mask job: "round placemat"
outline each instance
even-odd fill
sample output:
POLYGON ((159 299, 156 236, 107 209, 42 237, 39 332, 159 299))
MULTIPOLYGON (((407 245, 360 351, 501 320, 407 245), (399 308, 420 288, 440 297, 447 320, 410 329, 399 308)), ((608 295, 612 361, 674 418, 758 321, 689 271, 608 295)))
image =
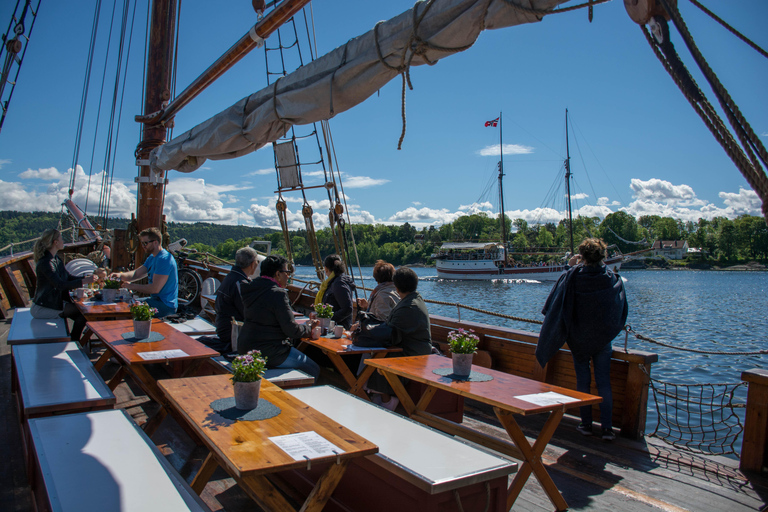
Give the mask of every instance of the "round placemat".
POLYGON ((235 405, 235 397, 231 397, 214 400, 210 405, 215 412, 226 419, 232 420, 249 421, 255 421, 269 419, 278 415, 281 413, 281 409, 263 398, 260 398, 256 408, 249 410, 238 409, 235 405))
POLYGON ((452 368, 440 368, 433 370, 433 374, 434 373, 441 376, 445 376, 453 380, 458 381, 483 382, 492 380, 493 376, 488 374, 472 371, 469 376, 462 376, 454 374, 452 368))
POLYGON ((121 334, 122 338, 129 342, 133 342, 146 343, 160 341, 164 339, 164 335, 157 332, 151 331, 148 338, 136 338, 133 331, 129 331, 121 334))

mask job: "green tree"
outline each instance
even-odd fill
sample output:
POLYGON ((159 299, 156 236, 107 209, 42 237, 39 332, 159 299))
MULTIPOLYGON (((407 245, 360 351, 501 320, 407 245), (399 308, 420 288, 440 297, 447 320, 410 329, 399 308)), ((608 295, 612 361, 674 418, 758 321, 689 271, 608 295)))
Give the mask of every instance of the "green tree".
POLYGON ((634 217, 622 211, 618 211, 607 216, 600 225, 599 232, 600 237, 609 245, 616 244, 622 252, 630 252, 635 250, 635 246, 624 241, 639 241, 638 224, 634 217))

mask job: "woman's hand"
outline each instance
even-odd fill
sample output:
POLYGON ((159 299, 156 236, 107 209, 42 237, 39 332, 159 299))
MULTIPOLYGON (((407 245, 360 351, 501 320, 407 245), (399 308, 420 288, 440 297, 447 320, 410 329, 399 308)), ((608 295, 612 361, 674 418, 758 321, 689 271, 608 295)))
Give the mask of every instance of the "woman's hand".
POLYGON ((357 300, 357 304, 359 309, 367 310, 369 304, 367 299, 363 298, 358 298, 357 300))
POLYGON ((356 331, 360 326, 360 322, 355 322, 350 326, 349 331, 352 332, 356 331))

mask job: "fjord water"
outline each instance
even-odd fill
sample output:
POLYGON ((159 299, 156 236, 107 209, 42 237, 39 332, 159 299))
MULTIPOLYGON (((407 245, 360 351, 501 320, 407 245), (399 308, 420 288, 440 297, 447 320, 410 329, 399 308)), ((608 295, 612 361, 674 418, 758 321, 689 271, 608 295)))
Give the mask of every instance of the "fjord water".
MULTIPOLYGON (((637 333, 675 347, 716 352, 753 352, 768 348, 768 272, 749 271, 639 270, 624 270, 621 274, 625 281, 629 304, 628 323, 637 333)), ((460 281, 437 279, 435 268, 414 268, 420 278, 419 290, 425 299, 465 305, 524 318, 542 320, 541 309, 552 287, 552 282, 509 280, 481 281, 460 281)), ((639 340, 630 335, 627 341, 628 348, 659 354, 659 362, 653 365, 652 377, 661 381, 679 384, 738 383, 743 370, 768 367, 768 355, 720 355, 700 354, 669 348, 639 340)), ((538 332, 540 325, 500 318, 462 309, 460 319, 538 332)), ((456 318, 460 315, 456 307, 428 303, 429 313, 456 318)), ((363 267, 364 287, 372 289, 376 286, 370 267, 363 267)), ((655 408, 649 403, 647 431, 652 432, 657 422, 655 408)), ((625 345, 623 333, 612 343, 617 350, 625 345)), ((737 391, 737 400, 744 402, 747 390, 743 387, 737 391)), ((300 268, 299 277, 312 279, 309 269, 300 268)), ((355 270, 355 278, 359 282, 359 272, 355 270)))

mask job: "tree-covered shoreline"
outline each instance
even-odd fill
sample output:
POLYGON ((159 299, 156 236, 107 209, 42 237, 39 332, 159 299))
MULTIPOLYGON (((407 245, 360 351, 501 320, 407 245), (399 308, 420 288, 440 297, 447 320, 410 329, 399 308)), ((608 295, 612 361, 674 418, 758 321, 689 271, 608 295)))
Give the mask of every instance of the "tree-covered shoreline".
MULTIPOLYGON (((608 215, 603 221, 597 217, 576 217, 573 224, 573 238, 575 247, 585 238, 595 236, 602 238, 609 244, 614 244, 625 254, 647 248, 656 240, 687 240, 690 247, 701 248, 700 252, 683 260, 666 263, 673 266, 727 267, 752 262, 768 263, 768 227, 761 217, 742 215, 733 220, 722 217, 694 222, 686 222, 668 217, 644 216, 637 219, 621 211, 608 215)), ((463 216, 448 224, 426 227, 420 230, 407 223, 400 225, 348 225, 345 234, 353 262, 356 254, 361 265, 372 265, 377 259, 384 259, 396 265, 433 264, 430 257, 445 242, 467 241, 480 242, 498 242, 501 238, 499 218, 481 213, 463 216), (354 238, 356 251, 351 247, 354 238)), ((206 223, 187 223, 169 222, 168 229, 171 240, 185 238, 191 248, 231 261, 237 249, 257 240, 271 241, 273 251, 287 255, 283 233, 274 229, 206 223)), ((505 225, 510 249, 517 262, 560 261, 570 248, 570 232, 567 221, 530 226, 524 219, 507 219, 505 225)), ((38 237, 45 229, 58 226, 62 216, 58 213, 1 211, 0 216, 0 247, 38 237)), ((313 265, 305 229, 289 232, 295 264, 313 265)), ((317 230, 316 235, 321 256, 336 252, 330 228, 317 230)), ((126 228, 128 219, 110 218, 107 223, 108 228, 126 228)), ((14 252, 30 250, 31 244, 15 247, 14 252)), ((648 258, 647 264, 653 266, 660 266, 648 258)), ((64 221, 61 227, 70 227, 64 221)))

